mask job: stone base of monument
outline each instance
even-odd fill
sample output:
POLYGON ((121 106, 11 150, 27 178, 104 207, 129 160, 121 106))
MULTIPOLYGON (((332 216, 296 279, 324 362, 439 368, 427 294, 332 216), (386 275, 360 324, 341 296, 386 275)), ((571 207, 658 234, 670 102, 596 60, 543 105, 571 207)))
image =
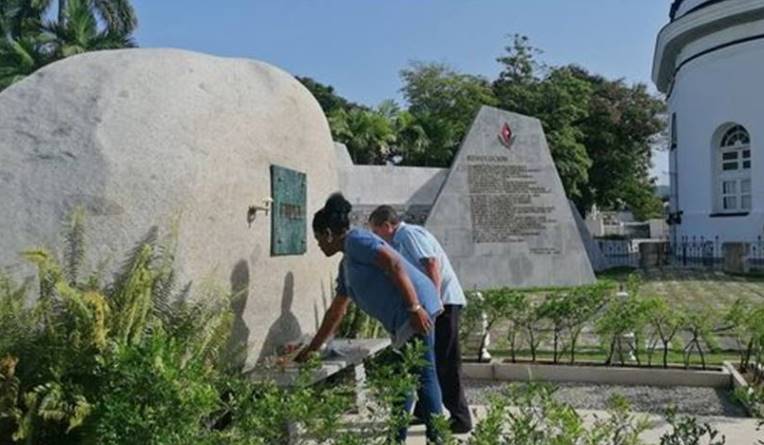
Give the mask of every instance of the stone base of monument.
POLYGON ((533 363, 511 363, 493 362, 484 364, 470 363, 463 366, 464 377, 469 379, 526 382, 532 381, 556 383, 573 383, 634 386, 731 388, 733 384, 732 375, 727 367, 703 370, 696 370, 630 367, 609 367, 598 364, 586 365, 572 365, 533 363))

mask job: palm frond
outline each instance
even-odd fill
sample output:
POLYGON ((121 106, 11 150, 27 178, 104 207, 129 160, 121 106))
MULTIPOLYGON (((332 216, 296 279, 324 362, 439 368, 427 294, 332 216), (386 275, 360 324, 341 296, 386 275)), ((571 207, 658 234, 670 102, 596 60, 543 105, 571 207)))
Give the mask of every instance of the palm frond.
POLYGON ((138 22, 136 13, 129 0, 92 0, 93 6, 95 10, 103 21, 107 26, 109 30, 117 34, 125 35, 129 35, 137 28, 138 22))
POLYGON ((85 260, 86 245, 85 242, 85 210, 81 207, 77 207, 70 215, 67 222, 64 237, 64 256, 63 260, 64 266, 64 273, 71 286, 75 286, 78 281, 79 274, 85 260))

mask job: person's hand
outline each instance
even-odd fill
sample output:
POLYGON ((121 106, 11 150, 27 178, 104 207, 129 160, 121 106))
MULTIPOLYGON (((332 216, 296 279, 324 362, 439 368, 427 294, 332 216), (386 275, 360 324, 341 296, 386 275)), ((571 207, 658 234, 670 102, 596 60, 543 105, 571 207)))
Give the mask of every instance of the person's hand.
POLYGON ((294 362, 298 363, 302 363, 307 361, 316 353, 308 347, 304 347, 294 358, 294 362))
POLYGON ((421 306, 417 311, 410 312, 410 322, 415 331, 422 334, 426 333, 430 330, 432 326, 432 322, 429 316, 421 306))

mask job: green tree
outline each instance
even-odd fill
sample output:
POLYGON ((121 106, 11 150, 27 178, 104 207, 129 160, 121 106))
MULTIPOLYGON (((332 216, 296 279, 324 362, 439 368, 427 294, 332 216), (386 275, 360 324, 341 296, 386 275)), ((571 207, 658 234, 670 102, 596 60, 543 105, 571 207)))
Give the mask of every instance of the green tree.
POLYGON ((296 76, 296 79, 300 82, 311 92, 318 102, 326 115, 328 116, 340 109, 348 111, 354 108, 367 108, 352 102, 337 94, 333 86, 327 85, 319 82, 309 77, 296 76))
POLYGON ((655 187, 654 180, 650 177, 651 155, 656 136, 665 130, 665 104, 662 100, 650 94, 644 84, 628 85, 621 79, 609 80, 579 67, 571 67, 570 72, 576 77, 590 84, 592 89, 588 114, 579 124, 584 136, 583 142, 592 161, 589 171, 589 184, 579 202, 581 207, 590 208, 593 203, 606 208, 620 208, 627 205, 639 220, 662 215, 662 203, 653 191, 655 187))
POLYGON ((53 5, 54 0, 5 0, 0 3, 0 90, 4 89, 46 65, 62 58, 88 51, 129 47, 134 46, 131 36, 137 25, 136 15, 128 0, 58 0, 57 20, 45 20, 47 12, 53 5))
POLYGON ((393 152, 396 136, 394 126, 390 119, 382 113, 376 111, 353 108, 348 111, 341 109, 335 110, 329 117, 329 122, 335 140, 345 143, 354 162, 358 164, 381 164, 387 161, 393 152))
MULTIPOLYGON (((647 308, 649 321, 654 334, 655 339, 660 341, 662 345, 662 362, 664 368, 668 368, 668 357, 670 345, 684 324, 684 317, 682 312, 673 306, 663 297, 652 297, 647 299, 647 308)), ((651 346, 649 353, 648 363, 651 364, 654 347, 651 346)))
POLYGON ((533 57, 540 52, 529 45, 526 37, 515 35, 512 45, 505 47, 506 54, 496 60, 504 66, 493 86, 500 108, 540 118, 558 171, 569 198, 580 199, 589 180, 589 168, 593 165, 584 144, 585 135, 578 125, 588 114, 589 101, 592 90, 589 83, 575 76, 571 69, 565 67, 549 69, 540 65, 533 57))
POLYGON ((399 74, 403 82, 402 92, 409 105, 408 111, 415 117, 418 123, 424 130, 430 143, 423 152, 411 152, 409 157, 404 158, 404 164, 446 167, 450 164, 459 146, 476 115, 482 105, 498 105, 489 81, 483 77, 460 73, 445 64, 439 63, 413 62, 399 74))
POLYGON ((109 32, 124 35, 129 35, 137 29, 138 21, 136 13, 129 0, 32 0, 36 3, 44 5, 45 9, 52 7, 56 2, 58 16, 57 25, 65 27, 68 21, 74 19, 70 13, 71 3, 77 2, 81 3, 97 17, 99 21, 105 25, 109 32))
POLYGON ((51 39, 42 32, 42 15, 44 11, 44 5, 28 0, 7 0, 0 3, 0 91, 10 85, 24 78, 49 62, 51 58, 45 49, 51 39))
POLYGON ((654 183, 650 177, 651 151, 655 136, 665 131, 664 101, 648 93, 645 84, 628 85, 622 80, 609 80, 576 66, 546 67, 536 60, 540 52, 529 44, 527 37, 515 35, 511 44, 505 48, 505 54, 497 59, 503 68, 493 87, 501 108, 537 117, 541 120, 549 142, 551 152, 567 193, 582 211, 587 211, 593 203, 609 209, 628 207, 641 219, 658 216, 662 208, 660 201, 653 194, 654 183))
POLYGON ((62 13, 63 20, 46 24, 46 30, 52 37, 55 58, 64 58, 90 51, 124 48, 136 46, 129 34, 110 26, 100 30, 96 13, 97 9, 91 6, 90 0, 66 0, 65 9, 62 13))

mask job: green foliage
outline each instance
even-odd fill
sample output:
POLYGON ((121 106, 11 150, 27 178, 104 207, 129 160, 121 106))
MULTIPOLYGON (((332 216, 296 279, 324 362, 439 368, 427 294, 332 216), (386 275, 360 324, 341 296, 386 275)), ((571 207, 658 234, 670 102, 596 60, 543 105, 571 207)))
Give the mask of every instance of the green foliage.
POLYGON ((355 108, 366 108, 351 102, 336 93, 334 87, 323 84, 309 77, 303 77, 297 76, 296 79, 302 83, 313 95, 316 99, 324 112, 328 116, 338 110, 350 111, 355 108))
POLYGON ((664 369, 668 367, 668 356, 671 343, 685 323, 684 312, 673 305, 672 305, 663 297, 650 297, 645 300, 647 315, 654 340, 650 342, 651 346, 648 352, 648 364, 652 364, 652 356, 658 341, 662 343, 662 361, 664 369))
POLYGON ((760 385, 750 385, 748 386, 739 387, 734 390, 733 395, 734 399, 746 407, 753 416, 760 418, 764 418, 764 388, 760 385))
MULTIPOLYGON (((736 341, 740 354, 739 369, 742 371, 749 369, 752 360, 761 364, 762 352, 764 348, 764 305, 759 304, 755 305, 751 301, 744 299, 737 299, 724 316, 724 322, 736 341)), ((755 377, 760 377, 760 373, 757 372, 755 377)))
POLYGON ((382 435, 378 433, 373 434, 381 444, 395 443, 399 429, 407 428, 413 418, 404 408, 405 400, 415 392, 418 386, 417 371, 423 364, 423 345, 419 342, 406 344, 400 351, 387 351, 369 367, 369 387, 370 393, 376 403, 370 408, 372 420, 383 424, 382 435))
POLYGON ((346 145, 354 162, 360 164, 378 164, 383 163, 392 155, 396 137, 393 124, 389 118, 378 111, 354 108, 347 111, 341 107, 328 116, 334 139, 346 145))
POLYGON ((685 358, 685 367, 689 367, 690 358, 694 351, 697 351, 701 359, 702 369, 706 368, 704 349, 702 343, 704 343, 710 349, 715 349, 717 346, 715 334, 715 329, 718 321, 716 311, 708 306, 690 311, 685 315, 683 330, 689 335, 690 339, 686 344, 684 348, 685 358))
POLYGON ((649 425, 644 418, 634 416, 625 400, 618 397, 611 402, 607 417, 595 420, 589 427, 572 406, 558 401, 553 397, 556 388, 547 385, 532 383, 528 385, 509 385, 500 396, 494 396, 491 401, 485 418, 477 425, 473 434, 466 442, 470 445, 553 445, 557 444, 618 445, 642 445, 639 436, 649 425))
POLYGON ((579 67, 571 67, 571 74, 592 86, 587 115, 578 125, 584 136, 583 143, 592 162, 589 172, 589 182, 577 204, 586 210, 595 204, 602 208, 620 209, 626 204, 639 220, 662 216, 661 200, 654 193, 654 181, 650 179, 651 149, 656 143, 655 137, 665 130, 665 104, 662 100, 650 94, 645 84, 627 85, 623 79, 609 80, 579 67))
MULTIPOLYGON (((51 36, 53 44, 53 58, 60 59, 90 51, 133 47, 135 44, 130 36, 131 26, 126 23, 114 24, 100 29, 93 0, 66 0, 65 7, 59 16, 59 21, 46 23, 44 30, 51 36)), ((101 4, 108 4, 102 0, 101 4)))
POLYGON ((547 66, 538 61, 540 51, 531 46, 527 37, 516 34, 497 61, 503 66, 498 78, 492 81, 483 77, 460 72, 442 63, 414 62, 401 70, 402 93, 409 105, 407 109, 379 107, 375 110, 352 103, 336 94, 332 87, 320 84, 309 78, 299 78, 316 97, 328 117, 335 139, 347 144, 355 163, 377 164, 393 161, 404 165, 446 167, 450 165, 480 107, 487 104, 541 119, 555 164, 567 193, 581 211, 587 211, 595 204, 602 208, 619 210, 628 207, 640 220, 662 215, 662 202, 654 193, 654 179, 650 178, 651 150, 666 129, 665 104, 661 98, 653 96, 643 84, 628 84, 622 79, 611 80, 578 66, 547 66))
POLYGON ((515 35, 512 45, 505 48, 506 54, 497 60, 504 65, 498 80, 494 81, 494 89, 500 107, 512 111, 536 117, 542 121, 555 163, 569 197, 577 199, 582 196, 583 188, 589 181, 589 168, 593 165, 583 142, 584 134, 577 124, 587 117, 592 85, 575 76, 571 69, 567 67, 548 69, 540 69, 534 59, 535 49, 529 46, 527 38, 515 35))
MULTIPOLYGON (((55 257, 42 249, 25 252, 25 257, 37 266, 39 289, 33 305, 26 304, 31 285, 15 286, 9 278, 0 275, 0 443, 98 444, 283 444, 295 433, 317 444, 388 444, 411 419, 402 409, 402 401, 417 388, 416 368, 421 365, 422 345, 406 347, 393 363, 375 363, 370 372, 369 384, 373 406, 368 429, 359 431, 342 424, 351 405, 351 390, 345 385, 312 385, 312 375, 318 363, 314 362, 303 368, 295 385, 285 389, 268 382, 254 383, 231 370, 226 359, 226 347, 232 323, 231 298, 212 283, 198 282, 190 294, 188 285, 176 291, 173 268, 176 227, 166 240, 154 228, 140 241, 110 285, 94 286, 94 279, 80 280, 86 250, 83 217, 78 212, 68 223, 65 239, 67 267, 61 267, 55 257), (384 431, 376 427, 380 422, 388 426, 384 431)), ((444 438, 453 443, 442 418, 438 420, 444 438)))
POLYGON ((562 330, 567 332, 568 342, 567 346, 570 353, 570 364, 575 363, 576 355, 576 350, 581 334, 587 325, 601 310, 607 303, 614 287, 614 283, 607 281, 601 281, 594 285, 575 288, 566 295, 566 317, 562 323, 562 330))
POLYGON ((694 417, 677 416, 675 409, 669 409, 666 414, 666 418, 672 429, 661 437, 660 445, 724 445, 726 442, 724 435, 720 435, 720 433, 708 423, 699 424, 694 417))
POLYGON ((4 0, 0 5, 0 91, 17 82, 44 66, 59 59, 89 51, 130 47, 134 46, 131 36, 137 25, 136 15, 128 0, 58 0, 58 11, 57 20, 46 20, 47 14, 53 0, 4 0))
POLYGON ((608 352, 607 365, 612 364, 616 356, 621 365, 625 364, 625 354, 631 351, 634 355, 638 364, 641 364, 641 356, 643 340, 649 323, 651 302, 647 299, 640 296, 638 291, 639 285, 636 275, 631 275, 627 285, 628 293, 623 296, 616 296, 609 301, 601 317, 596 321, 595 330, 602 340, 603 346, 608 352), (633 337, 633 343, 628 341, 628 337, 633 337))
POLYGON ((515 35, 511 44, 505 48, 505 55, 498 59, 504 68, 493 86, 501 108, 537 117, 542 121, 556 165, 568 195, 582 209, 587 211, 594 203, 601 207, 618 209, 627 204, 639 218, 660 216, 661 202, 653 193, 653 184, 649 176, 651 149, 654 136, 664 130, 666 124, 663 115, 665 108, 663 101, 649 94, 645 85, 628 85, 622 80, 609 80, 577 66, 545 67, 536 61, 539 51, 532 47, 526 37, 515 35))
POLYGON ((206 431, 203 422, 208 415, 218 409, 219 396, 213 382, 211 369, 200 360, 187 360, 187 346, 159 330, 138 344, 118 343, 99 372, 99 378, 104 382, 99 388, 102 392, 98 397, 97 409, 93 421, 93 438, 104 444, 146 443, 181 444, 194 437, 203 437, 206 431))
POLYGON ((495 325, 499 321, 507 318, 521 310, 526 304, 526 296, 519 292, 505 288, 503 289, 486 291, 484 296, 478 305, 478 309, 486 315, 485 320, 485 334, 482 336, 480 350, 482 356, 482 351, 485 347, 486 339, 487 335, 495 325))
POLYGON ((409 150, 404 158, 405 164, 444 167, 449 166, 459 146, 476 115, 481 105, 497 105, 489 80, 477 76, 460 73, 442 63, 412 62, 408 67, 401 70, 400 75, 403 82, 402 93, 410 105, 408 110, 424 131, 429 142, 426 150, 418 149, 409 150))
POLYGON ((110 287, 96 288, 93 280, 79 281, 79 272, 85 257, 84 224, 81 212, 74 212, 65 237, 65 268, 61 267, 54 256, 43 250, 26 251, 24 256, 38 268, 39 293, 33 306, 26 305, 28 286, 14 287, 7 278, 0 279, 0 339, 0 357, 4 357, 4 386, 13 387, 13 396, 4 398, 0 413, 0 431, 18 441, 54 443, 76 443, 97 436, 105 443, 118 443, 126 437, 159 437, 163 434, 188 438, 200 417, 208 414, 217 400, 213 377, 217 374, 216 358, 227 338, 231 319, 228 298, 219 292, 207 292, 191 302, 180 301, 161 307, 157 283, 167 278, 170 252, 161 252, 155 237, 145 240, 134 251, 121 274, 110 287), (187 433, 171 432, 171 420, 184 419, 175 426, 187 433))
POLYGON ((561 347, 563 332, 572 318, 575 310, 573 299, 562 293, 552 293, 547 295, 539 307, 539 317, 549 320, 551 322, 553 334, 553 361, 555 364, 559 362, 559 355, 561 347))

